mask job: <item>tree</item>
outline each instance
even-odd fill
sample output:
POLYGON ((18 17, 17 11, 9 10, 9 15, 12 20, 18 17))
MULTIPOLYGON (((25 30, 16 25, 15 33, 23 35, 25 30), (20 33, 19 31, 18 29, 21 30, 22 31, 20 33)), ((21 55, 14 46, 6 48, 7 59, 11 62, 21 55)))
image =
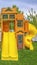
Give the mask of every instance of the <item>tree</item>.
POLYGON ((13 5, 13 8, 16 8, 17 13, 22 13, 16 5, 13 5))
POLYGON ((30 11, 27 12, 29 12, 29 16, 27 13, 27 18, 30 22, 31 24, 35 25, 36 29, 37 27, 37 16, 36 11, 32 10, 34 9, 32 7, 30 11))

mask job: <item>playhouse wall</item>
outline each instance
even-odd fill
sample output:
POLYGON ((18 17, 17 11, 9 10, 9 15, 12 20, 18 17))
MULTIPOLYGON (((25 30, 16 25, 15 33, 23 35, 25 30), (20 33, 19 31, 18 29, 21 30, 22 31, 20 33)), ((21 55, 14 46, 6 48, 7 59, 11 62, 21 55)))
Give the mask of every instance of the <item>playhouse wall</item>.
POLYGON ((28 28, 29 30, 28 25, 29 24, 27 20, 25 20, 24 27, 24 31, 27 32, 28 32, 28 28))
POLYGON ((9 30, 9 23, 5 21, 4 23, 3 21, 3 30, 4 32, 8 32, 9 30))

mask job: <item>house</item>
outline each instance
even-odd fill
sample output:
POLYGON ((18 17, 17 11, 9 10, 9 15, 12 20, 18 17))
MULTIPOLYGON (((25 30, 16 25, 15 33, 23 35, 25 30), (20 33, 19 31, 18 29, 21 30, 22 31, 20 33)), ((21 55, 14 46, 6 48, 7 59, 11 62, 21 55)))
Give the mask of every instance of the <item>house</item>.
POLYGON ((24 19, 24 17, 23 13, 19 13, 17 12, 17 8, 15 7, 16 8, 11 8, 7 7, 9 8, 2 8, 1 12, 2 20, 2 31, 8 32, 9 31, 13 32, 14 30, 16 33, 17 45, 17 46, 19 49, 23 48, 24 38, 24 34, 28 32, 28 21, 24 19))

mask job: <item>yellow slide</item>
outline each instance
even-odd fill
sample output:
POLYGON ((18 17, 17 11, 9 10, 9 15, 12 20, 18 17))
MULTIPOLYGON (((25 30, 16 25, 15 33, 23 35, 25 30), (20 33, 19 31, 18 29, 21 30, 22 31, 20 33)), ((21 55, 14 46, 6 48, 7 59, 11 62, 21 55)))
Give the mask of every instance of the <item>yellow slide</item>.
POLYGON ((24 42, 25 44, 24 45, 31 50, 33 50, 34 49, 32 43, 32 36, 28 35, 27 34, 24 38, 24 42))
POLYGON ((4 60, 13 60, 17 61, 18 59, 18 53, 17 48, 17 44, 15 36, 15 32, 3 32, 3 37, 2 48, 2 52, 1 59, 4 60))
POLYGON ((1 59, 4 60, 5 58, 5 60, 9 59, 8 56, 9 58, 8 51, 8 32, 4 33, 6 32, 3 32, 3 38, 2 42, 3 40, 2 45, 2 52, 1 57, 2 55, 1 59))
POLYGON ((29 33, 25 36, 24 37, 24 45, 31 50, 33 50, 34 49, 32 43, 32 38, 35 37, 36 33, 37 35, 37 30, 34 25, 33 25, 29 23, 29 33))
POLYGON ((33 37, 35 37, 36 33, 37 35, 37 30, 35 26, 29 23, 29 34, 30 32, 29 36, 30 35, 33 37))
POLYGON ((17 41, 15 36, 15 32, 9 32, 9 55, 11 58, 9 59, 14 60, 18 60, 18 55, 17 46, 17 42, 15 41, 17 41))

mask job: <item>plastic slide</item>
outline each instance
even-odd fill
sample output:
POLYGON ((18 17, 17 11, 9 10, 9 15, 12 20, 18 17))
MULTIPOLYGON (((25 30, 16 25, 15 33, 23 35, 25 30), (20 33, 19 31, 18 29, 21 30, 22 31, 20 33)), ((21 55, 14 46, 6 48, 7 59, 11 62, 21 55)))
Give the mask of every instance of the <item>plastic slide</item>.
POLYGON ((17 61, 18 59, 18 53, 17 48, 17 44, 15 36, 15 32, 5 32, 4 31, 3 36, 2 49, 2 55, 1 59, 4 60, 13 60, 17 61))
POLYGON ((15 34, 15 32, 9 32, 9 52, 10 60, 18 60, 18 56, 17 45, 15 34))
POLYGON ((36 33, 37 35, 37 30, 35 26, 29 23, 29 35, 32 35, 30 36, 35 37, 36 33))
POLYGON ((32 43, 32 36, 28 35, 24 37, 24 41, 25 45, 24 43, 25 47, 26 47, 30 49, 31 50, 33 50, 34 49, 32 43))
POLYGON ((36 33, 37 35, 37 30, 34 25, 33 25, 29 23, 29 33, 25 36, 24 37, 24 45, 31 50, 33 50, 34 49, 32 43, 32 38, 35 37, 36 33))
POLYGON ((8 51, 8 32, 3 32, 3 36, 2 45, 2 52, 1 57, 2 55, 1 59, 3 60, 5 60, 9 59, 8 56, 9 58, 8 51))

